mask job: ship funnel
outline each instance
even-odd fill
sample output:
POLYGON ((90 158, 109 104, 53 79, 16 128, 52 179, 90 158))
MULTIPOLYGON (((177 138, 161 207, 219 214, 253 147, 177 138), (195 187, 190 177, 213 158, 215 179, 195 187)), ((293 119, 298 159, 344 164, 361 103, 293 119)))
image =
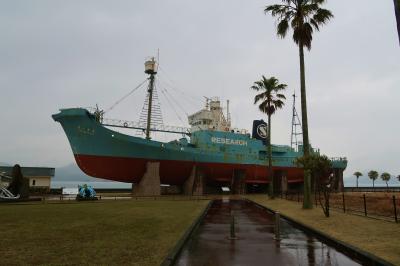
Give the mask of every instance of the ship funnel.
POLYGON ((253 123, 252 138, 254 138, 262 141, 265 146, 267 142, 268 133, 268 129, 267 124, 265 121, 261 120, 254 120, 253 123))

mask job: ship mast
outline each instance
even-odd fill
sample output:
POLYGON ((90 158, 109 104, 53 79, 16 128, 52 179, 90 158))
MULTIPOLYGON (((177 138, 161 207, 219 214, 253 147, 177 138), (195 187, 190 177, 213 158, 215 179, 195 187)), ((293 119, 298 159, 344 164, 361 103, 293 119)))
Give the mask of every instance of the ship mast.
POLYGON ((293 148, 297 149, 299 143, 298 138, 299 135, 302 135, 301 129, 301 125, 299 117, 297 113, 296 108, 295 101, 296 97, 295 93, 291 96, 293 96, 293 104, 292 121, 291 140, 291 148, 293 148))
POLYGON ((145 62, 145 73, 150 75, 149 78, 149 82, 148 91, 149 95, 148 100, 148 105, 147 122, 145 134, 146 134, 146 139, 150 139, 151 116, 152 106, 153 97, 154 85, 155 76, 157 73, 156 62, 153 56, 151 59, 145 62))

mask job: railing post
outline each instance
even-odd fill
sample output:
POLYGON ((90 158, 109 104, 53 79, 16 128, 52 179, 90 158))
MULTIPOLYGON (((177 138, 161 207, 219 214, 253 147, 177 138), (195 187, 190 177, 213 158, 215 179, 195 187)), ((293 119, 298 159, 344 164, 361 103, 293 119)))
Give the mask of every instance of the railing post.
POLYGON ((396 202, 396 198, 394 194, 392 197, 394 209, 394 214, 396 224, 398 222, 397 213, 396 202))
POLYGON ((367 212, 366 199, 365 194, 363 194, 364 209, 364 213, 366 217, 367 216, 367 212))
POLYGON ((231 212, 231 215, 230 232, 230 236, 233 240, 235 237, 235 218, 231 212))
POLYGON ((345 198, 345 197, 344 193, 342 193, 343 206, 343 210, 344 214, 346 211, 345 198))
POLYGON ((275 234, 275 238, 276 240, 280 240, 280 214, 277 210, 275 213, 275 231, 274 229, 275 234))

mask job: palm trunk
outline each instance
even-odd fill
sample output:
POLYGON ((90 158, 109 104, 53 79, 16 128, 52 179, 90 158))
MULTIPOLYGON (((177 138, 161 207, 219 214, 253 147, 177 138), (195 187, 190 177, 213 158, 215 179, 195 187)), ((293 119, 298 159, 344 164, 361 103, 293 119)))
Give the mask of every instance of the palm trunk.
POLYGON ((272 166, 272 156, 271 137, 271 116, 272 115, 268 114, 268 135, 267 139, 268 151, 268 174, 270 183, 269 184, 269 195, 272 200, 274 197, 274 184, 272 166))
POLYGON ((356 181, 357 179, 356 186, 358 189, 358 176, 357 178, 356 181))
POLYGON ((373 178, 373 189, 374 187, 374 182, 375 180, 373 178))
MULTIPOLYGON (((305 73, 304 54, 303 45, 300 40, 299 46, 300 68, 301 93, 301 102, 302 120, 303 142, 303 147, 304 157, 308 157, 310 152, 308 132, 307 106, 306 101, 306 96, 305 73)), ((311 198, 311 178, 310 171, 304 170, 304 190, 303 209, 312 209, 313 206, 311 198)))

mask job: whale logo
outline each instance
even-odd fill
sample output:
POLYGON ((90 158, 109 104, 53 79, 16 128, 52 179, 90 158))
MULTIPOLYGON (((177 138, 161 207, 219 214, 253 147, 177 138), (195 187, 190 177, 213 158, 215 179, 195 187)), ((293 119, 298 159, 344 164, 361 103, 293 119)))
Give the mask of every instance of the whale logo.
POLYGON ((260 124, 257 128, 257 134, 262 138, 267 138, 267 125, 265 124, 260 124))

